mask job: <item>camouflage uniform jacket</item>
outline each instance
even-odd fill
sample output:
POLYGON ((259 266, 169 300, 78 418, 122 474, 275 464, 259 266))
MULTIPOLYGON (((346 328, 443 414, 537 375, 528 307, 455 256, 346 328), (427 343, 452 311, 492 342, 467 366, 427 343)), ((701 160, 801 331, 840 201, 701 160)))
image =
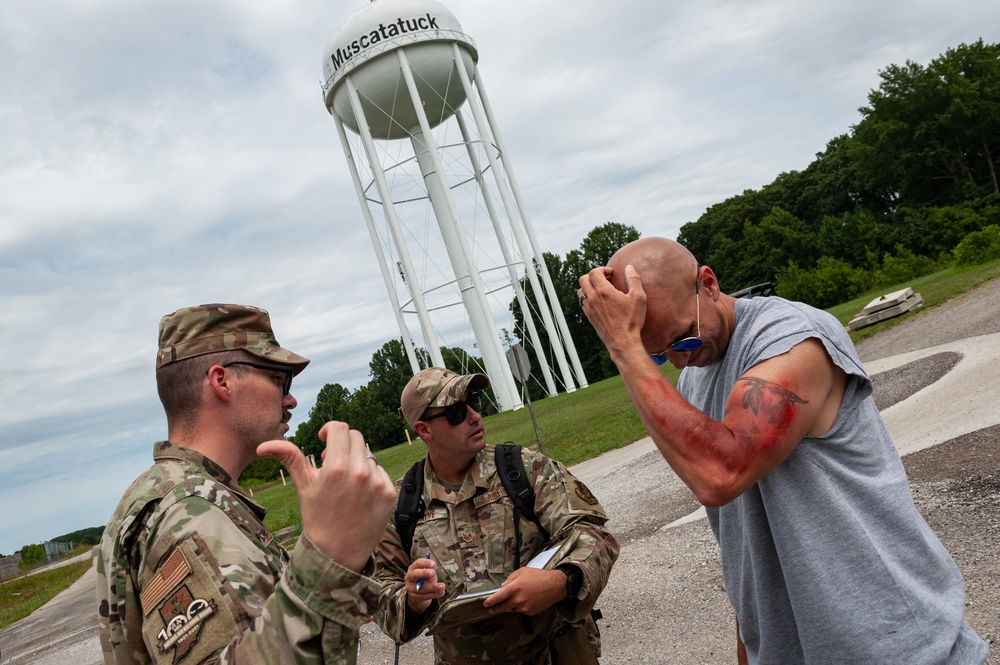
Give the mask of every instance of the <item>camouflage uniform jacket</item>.
MULTIPOLYGON (((97 563, 100 642, 107 665, 166 663, 185 665, 226 663, 267 664, 292 663, 341 665, 356 662, 359 626, 369 618, 377 603, 378 586, 372 580, 340 566, 316 548, 304 533, 290 556, 261 523, 266 510, 251 500, 227 473, 201 454, 169 442, 158 442, 154 449, 154 465, 136 480, 126 492, 104 532, 97 563)), ((374 569, 371 561, 365 573, 374 569)))
MULTIPOLYGON (((437 599, 421 617, 407 619, 406 593, 403 578, 413 558, 429 555, 437 562, 437 578, 446 585, 445 601, 459 594, 498 587, 514 570, 513 504, 503 488, 494 460, 494 446, 481 450, 457 494, 448 490, 426 464, 423 494, 426 511, 416 526, 411 551, 405 552, 392 519, 376 553, 378 567, 374 578, 382 583, 376 619, 383 631, 396 641, 408 642, 432 624, 442 605, 437 599)), ((522 448, 523 462, 534 486, 536 514, 553 541, 576 537, 574 547, 557 564, 575 564, 584 574, 577 602, 563 601, 533 617, 512 613, 495 614, 479 622, 433 631, 436 663, 451 665, 488 662, 496 664, 541 665, 549 663, 549 644, 553 635, 570 624, 582 624, 599 655, 599 635, 589 613, 606 583, 620 546, 605 528, 606 513, 589 489, 559 462, 522 448)), ((525 564, 548 545, 535 523, 523 517, 519 520, 522 535, 521 564, 525 564)))

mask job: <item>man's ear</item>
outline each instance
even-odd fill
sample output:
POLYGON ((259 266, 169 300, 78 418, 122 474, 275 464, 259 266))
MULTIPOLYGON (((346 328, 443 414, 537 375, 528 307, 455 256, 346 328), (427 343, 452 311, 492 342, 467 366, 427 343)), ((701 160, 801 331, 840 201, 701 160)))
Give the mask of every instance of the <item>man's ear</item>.
POLYGON ((208 370, 206 379, 208 383, 208 387, 214 397, 222 401, 228 403, 231 398, 231 387, 229 381, 231 377, 221 365, 214 365, 208 370))
POLYGON ((700 266, 698 279, 699 278, 702 289, 715 301, 721 292, 718 280, 713 271, 709 266, 700 266))
POLYGON ((427 424, 423 421, 418 421, 413 425, 413 429, 417 436, 426 442, 428 439, 428 437, 432 437, 431 432, 427 424))

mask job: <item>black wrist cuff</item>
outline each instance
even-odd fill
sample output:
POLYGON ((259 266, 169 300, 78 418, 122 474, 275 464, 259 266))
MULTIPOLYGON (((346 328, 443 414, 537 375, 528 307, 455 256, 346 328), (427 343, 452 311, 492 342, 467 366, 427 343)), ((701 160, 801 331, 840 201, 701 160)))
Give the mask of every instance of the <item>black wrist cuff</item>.
POLYGON ((566 582, 567 588, 567 598, 573 600, 578 599, 579 593, 582 587, 583 581, 583 572, 575 565, 564 564, 555 568, 565 574, 567 578, 566 582))

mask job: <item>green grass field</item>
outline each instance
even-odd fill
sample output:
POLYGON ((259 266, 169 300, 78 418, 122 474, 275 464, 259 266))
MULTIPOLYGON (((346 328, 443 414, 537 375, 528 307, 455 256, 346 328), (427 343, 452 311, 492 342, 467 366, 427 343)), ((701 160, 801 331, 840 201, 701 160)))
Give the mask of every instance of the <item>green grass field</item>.
POLYGON ((83 561, 19 578, 0 584, 0 629, 26 616, 43 605, 82 576, 94 563, 93 558, 83 561))
MULTIPOLYGON (((613 377, 572 393, 541 400, 532 404, 546 454, 569 465, 594 457, 604 452, 630 444, 646 435, 620 377, 613 377)), ((866 305, 877 296, 910 286, 924 298, 924 309, 933 307, 982 283, 1000 277, 1000 260, 983 265, 945 270, 898 285, 871 292, 828 310, 845 325, 866 305)), ((92 563, 88 561, 0 584, 0 628, 26 616, 79 578, 92 563)), ((295 526, 293 537, 302 527, 296 491, 289 478, 285 486, 280 482, 254 488, 254 499, 270 509, 264 523, 273 531, 295 526)), ((483 418, 488 441, 492 443, 511 441, 524 445, 533 444, 536 439, 529 409, 497 414, 483 418)), ((378 461, 394 479, 405 473, 406 469, 425 454, 426 448, 420 440, 375 452, 378 461)), ((855 342, 897 325, 909 317, 904 315, 850 333, 855 342)), ((665 373, 675 384, 679 372, 668 364, 664 368, 665 373)))

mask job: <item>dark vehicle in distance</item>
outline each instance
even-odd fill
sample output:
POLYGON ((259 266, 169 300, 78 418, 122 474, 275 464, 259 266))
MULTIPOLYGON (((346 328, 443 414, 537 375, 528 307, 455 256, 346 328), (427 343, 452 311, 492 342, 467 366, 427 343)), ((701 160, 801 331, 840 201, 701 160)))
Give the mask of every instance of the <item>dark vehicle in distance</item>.
POLYGON ((739 290, 729 294, 731 297, 738 298, 751 298, 757 296, 771 296, 775 295, 775 291, 771 282, 764 282, 759 284, 753 285, 739 290))

